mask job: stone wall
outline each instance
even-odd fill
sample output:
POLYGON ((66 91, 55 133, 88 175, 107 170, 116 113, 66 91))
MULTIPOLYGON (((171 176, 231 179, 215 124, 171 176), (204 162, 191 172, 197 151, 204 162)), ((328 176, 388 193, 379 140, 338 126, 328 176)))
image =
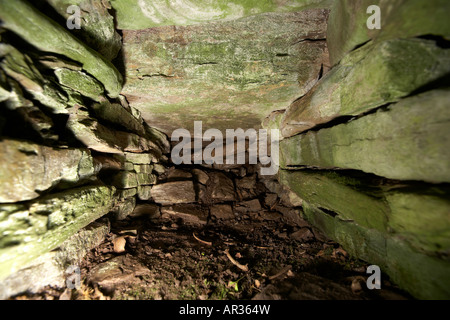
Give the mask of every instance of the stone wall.
MULTIPOLYGON (((0 279, 3 289, 31 287, 53 283, 42 272, 42 264, 61 270, 73 263, 74 255, 58 260, 53 259, 57 247, 61 253, 76 233, 90 223, 111 212, 117 216, 133 210, 137 199, 148 199, 150 186, 156 182, 154 167, 167 160, 166 154, 171 149, 166 135, 147 125, 138 111, 131 107, 120 93, 123 83, 123 77, 111 62, 121 48, 121 37, 115 30, 112 17, 101 1, 83 2, 84 9, 92 20, 84 25, 96 28, 79 33, 76 38, 54 12, 40 8, 41 1, 33 6, 25 1, 0 1, 0 18, 3 22, 0 34, 0 109, 0 279), (22 269, 34 265, 39 273, 31 273, 32 268, 22 269), (20 278, 13 274, 22 268, 20 278), (35 274, 41 274, 38 282, 35 274)), ((85 242, 77 250, 88 250, 93 244, 85 242)), ((1 291, 0 295, 3 299, 14 292, 1 291)), ((58 1, 48 1, 57 8, 58 1)))
MULTIPOLYGON (((220 173, 181 177, 158 184, 158 176, 183 172, 174 168, 167 172, 170 147, 166 134, 177 128, 192 129, 194 121, 204 120, 204 129, 260 128, 279 128, 281 132, 279 181, 295 193, 290 193, 269 179, 270 196, 295 202, 309 222, 346 248, 353 256, 380 266, 394 282, 418 298, 450 298, 450 211, 449 76, 450 70, 448 0, 369 0, 218 1, 205 7, 195 0, 178 2, 137 0, 41 0, 32 2, 0 0, 0 235, 0 279, 6 288, 48 284, 60 280, 36 278, 31 269, 57 268, 59 273, 75 261, 72 248, 85 238, 84 249, 93 248, 109 227, 90 224, 107 214, 118 220, 130 215, 138 204, 153 199, 169 214, 193 217, 179 208, 199 200, 202 189, 208 197, 219 197, 215 214, 221 216, 236 207, 236 198, 222 198, 226 184, 220 173), (84 21, 80 30, 67 30, 68 4, 80 5, 84 21), (381 30, 369 30, 366 25, 368 5, 381 7, 381 30), (223 188, 213 189, 201 182, 204 177, 223 188)), ((246 180, 237 170, 232 182, 239 191, 246 180)), ((13 291, 2 291, 0 297, 8 297, 13 291)))
POLYGON ((450 295, 450 259, 450 199, 449 109, 450 95, 448 78, 450 70, 449 34, 450 26, 444 14, 450 10, 448 1, 341 1, 333 2, 328 23, 327 41, 332 68, 309 92, 293 103, 286 110, 273 113, 264 122, 265 127, 279 127, 283 137, 280 146, 281 169, 279 180, 296 192, 303 201, 304 216, 356 257, 380 266, 396 283, 419 299, 448 299, 450 295), (365 23, 371 14, 366 14, 367 6, 376 4, 381 8, 381 30, 369 30, 365 23))

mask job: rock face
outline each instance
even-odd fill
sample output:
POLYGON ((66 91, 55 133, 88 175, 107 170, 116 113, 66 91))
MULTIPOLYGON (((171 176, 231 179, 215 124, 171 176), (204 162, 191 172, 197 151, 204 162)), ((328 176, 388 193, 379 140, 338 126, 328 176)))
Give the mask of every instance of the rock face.
POLYGON ((109 212, 115 204, 114 188, 102 186, 91 186, 72 189, 64 192, 46 196, 23 205, 0 205, 1 218, 1 228, 2 238, 0 244, 0 280, 21 268, 24 264, 57 247, 65 240, 74 234, 80 229, 109 212))
POLYGON ((450 249, 448 238, 450 228, 449 219, 448 183, 450 178, 448 143, 449 114, 446 110, 450 97, 447 87, 450 68, 448 50, 450 25, 445 16, 450 3, 442 1, 346 1, 333 2, 328 23, 327 41, 332 68, 308 93, 294 102, 287 110, 274 112, 265 119, 263 126, 267 128, 280 128, 284 139, 280 142, 280 181, 298 195, 306 219, 344 247, 351 255, 380 266, 396 283, 417 298, 428 299, 447 299, 450 295, 447 273, 450 267, 446 252, 450 249), (366 25, 370 15, 367 10, 370 5, 378 5, 381 10, 381 29, 370 30, 366 25), (435 13, 436 19, 428 19, 435 13))
POLYGON ((60 252, 71 252, 72 259, 91 249, 91 243, 79 241, 75 251, 62 243, 88 224, 111 212, 110 218, 123 219, 134 211, 138 199, 149 199, 151 186, 157 182, 152 168, 170 151, 170 145, 165 134, 145 123, 137 110, 129 106, 125 98, 119 94, 122 89, 122 76, 111 62, 121 48, 121 39, 114 27, 113 18, 108 11, 108 1, 87 0, 73 1, 37 1, 33 3, 22 1, 0 1, 1 36, 0 53, 0 186, 0 266, 1 296, 37 290, 39 286, 60 284, 64 276, 62 268, 68 263, 81 263, 68 258, 55 262, 60 252), (68 30, 64 18, 68 16, 67 5, 78 5, 82 13, 82 30, 68 30), (36 281, 36 273, 47 272, 46 267, 50 273, 36 281))
POLYGON ((14 32, 37 48, 45 52, 51 52, 65 56, 82 64, 83 68, 90 74, 97 78, 104 86, 106 90, 111 97, 117 97, 120 92, 122 83, 122 77, 115 67, 101 56, 76 38, 65 29, 47 17, 25 1, 20 0, 13 3, 9 1, 2 1, 0 4, 0 17, 4 22, 3 27, 14 32), (27 20, 22 18, 26 16, 27 20))
POLYGON ((447 108, 450 95, 449 90, 436 90, 405 99, 398 103, 391 106, 386 110, 379 111, 348 123, 317 131, 311 131, 305 134, 283 140, 280 145, 282 167, 303 166, 326 168, 335 168, 356 169, 392 179, 411 180, 419 180, 437 183, 450 182, 450 163, 445 160, 450 158, 448 147, 448 127, 450 123, 450 113, 447 108), (409 146, 406 148, 399 148, 399 146, 409 146))
POLYGON ((92 249, 96 247, 103 241, 110 230, 106 223, 94 222, 81 230, 61 244, 58 251, 48 252, 24 267, 14 274, 1 281, 0 292, 0 299, 7 299, 12 296, 25 292, 34 293, 39 292, 43 287, 50 286, 54 288, 64 288, 66 284, 66 271, 68 266, 72 266, 79 265, 86 254, 92 249))
POLYGON ((281 132, 284 137, 289 137, 328 122, 339 117, 348 116, 355 116, 372 110, 385 104, 395 102, 431 82, 437 81, 446 75, 450 69, 450 61, 448 50, 441 48, 433 41, 411 39, 405 40, 391 40, 372 45, 368 44, 349 54, 312 89, 306 96, 292 104, 284 114, 281 124, 281 132), (392 56, 399 57, 393 61, 392 56))
POLYGON ((110 0, 112 6, 115 10, 118 22, 118 28, 128 30, 137 30, 150 28, 159 26, 184 25, 198 24, 224 20, 233 20, 251 15, 259 14, 269 12, 291 12, 300 11, 307 7, 328 7, 331 1, 317 0, 296 0, 285 2, 271 0, 262 2, 256 1, 222 0, 211 2, 207 2, 196 0, 184 0, 176 2, 141 0, 110 0))
POLYGON ((74 184, 79 181, 90 177, 96 174, 92 157, 88 149, 56 149, 35 144, 23 141, 5 140, 0 142, 0 182, 2 186, 0 193, 0 203, 10 203, 33 199, 39 196, 39 194, 55 186, 61 182, 74 184))
POLYGON ((372 39, 376 41, 382 41, 390 39, 403 38, 412 38, 424 35, 436 35, 443 36, 448 40, 450 36, 450 29, 446 20, 447 13, 450 8, 448 1, 442 0, 433 0, 425 2, 418 0, 405 1, 401 0, 361 0, 357 1, 347 0, 333 2, 330 16, 328 22, 327 42, 330 53, 330 60, 332 65, 336 64, 348 53, 358 46, 372 39), (375 29, 371 30, 366 27, 370 14, 367 14, 367 8, 372 5, 376 5, 380 7, 381 29, 375 29), (435 18, 429 19, 430 15, 435 18))
POLYGON ((85 0, 47 0, 48 3, 61 15, 66 19, 70 17, 71 14, 67 12, 67 8, 72 5, 76 5, 80 7, 81 18, 83 22, 80 26, 80 30, 75 29, 77 37, 79 37, 88 45, 103 56, 110 61, 116 57, 121 48, 121 37, 115 29, 113 16, 109 12, 112 8, 109 1, 85 0))
POLYGON ((170 135, 177 128, 193 129, 193 119, 203 122, 204 131, 210 128, 222 129, 259 127, 265 116, 273 110, 284 109, 294 100, 305 93, 319 78, 322 68, 329 66, 325 40, 327 9, 315 9, 295 13, 258 15, 231 22, 221 22, 198 26, 176 27, 163 27, 134 31, 123 31, 124 53, 127 80, 123 92, 132 106, 141 111, 143 117, 149 124, 158 128, 170 135), (184 111, 189 109, 189 118, 184 111))

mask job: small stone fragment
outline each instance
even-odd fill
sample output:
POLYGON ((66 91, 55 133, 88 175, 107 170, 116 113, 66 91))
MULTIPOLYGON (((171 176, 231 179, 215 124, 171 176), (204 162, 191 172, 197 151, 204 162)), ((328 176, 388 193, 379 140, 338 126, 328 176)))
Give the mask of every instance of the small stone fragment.
POLYGON ((121 253, 125 252, 126 238, 125 236, 121 236, 121 237, 116 238, 113 240, 114 250, 115 253, 121 253))

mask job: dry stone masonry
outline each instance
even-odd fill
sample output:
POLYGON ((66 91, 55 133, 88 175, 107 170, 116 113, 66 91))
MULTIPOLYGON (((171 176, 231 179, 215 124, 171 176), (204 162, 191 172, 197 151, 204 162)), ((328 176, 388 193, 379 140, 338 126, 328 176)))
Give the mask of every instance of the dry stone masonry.
MULTIPOLYGON (((277 230, 278 235, 306 242, 323 235, 339 243, 353 257, 378 266, 401 288, 419 299, 450 299, 450 90, 450 29, 448 0, 298 0, 287 1, 111 0, 0 0, 0 299, 26 292, 36 292, 44 286, 63 287, 66 267, 77 264, 110 233, 110 222, 140 217, 153 221, 171 218, 178 224, 198 226, 233 224, 237 229, 243 221, 282 221, 293 227, 292 232, 277 230), (274 176, 261 176, 259 165, 211 164, 176 166, 171 162, 171 132, 182 127, 193 135, 194 121, 202 121, 204 129, 251 129, 278 129, 280 133, 280 170, 274 176), (374 5, 380 7, 381 29, 367 28, 367 7, 374 5), (82 16, 80 28, 68 29, 69 5, 79 6, 82 16)), ((292 291, 301 290, 303 283, 285 283, 292 291)), ((125 255, 110 260, 116 265, 127 260, 125 255)), ((108 282, 93 275, 92 281, 108 282)), ((259 297, 274 289, 269 287, 259 297)))

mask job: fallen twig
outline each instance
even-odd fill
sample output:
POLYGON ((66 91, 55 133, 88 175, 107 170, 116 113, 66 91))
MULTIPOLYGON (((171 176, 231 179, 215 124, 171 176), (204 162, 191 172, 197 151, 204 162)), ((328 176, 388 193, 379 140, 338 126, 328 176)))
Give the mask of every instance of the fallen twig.
POLYGON ((196 236, 195 232, 194 231, 193 235, 196 240, 206 245, 211 246, 212 246, 212 242, 208 242, 201 239, 196 236))
POLYGON ((289 271, 291 270, 291 266, 288 266, 286 267, 276 274, 268 277, 269 280, 273 280, 283 275, 289 271))
POLYGON ((270 208, 271 211, 280 203, 280 199, 277 199, 276 201, 270 208))
POLYGON ((249 271, 248 267, 247 265, 243 265, 236 261, 230 254, 228 248, 227 250, 226 248, 225 253, 230 261, 236 266, 242 270, 246 272, 249 271))

